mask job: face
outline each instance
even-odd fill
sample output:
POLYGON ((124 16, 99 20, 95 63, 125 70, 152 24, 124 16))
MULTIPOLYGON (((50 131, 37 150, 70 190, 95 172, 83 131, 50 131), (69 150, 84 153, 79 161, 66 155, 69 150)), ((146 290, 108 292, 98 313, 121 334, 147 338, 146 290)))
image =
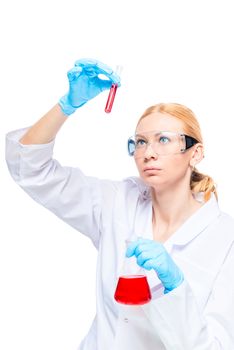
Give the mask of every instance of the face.
MULTIPOLYGON (((196 144, 189 149, 182 153, 162 155, 158 155, 156 152, 151 146, 145 147, 141 157, 138 157, 134 154, 135 161, 141 178, 149 185, 158 189, 168 188, 181 182, 189 185, 192 167, 198 163, 203 157, 202 144, 196 144)), ((145 139, 150 143, 155 140, 155 133, 150 133, 150 131, 166 131, 178 133, 185 132, 183 126, 183 122, 171 115, 158 112, 155 112, 142 119, 138 125, 136 130, 136 134, 145 135, 145 139)), ((166 140, 162 138, 162 142, 166 142, 166 140)))

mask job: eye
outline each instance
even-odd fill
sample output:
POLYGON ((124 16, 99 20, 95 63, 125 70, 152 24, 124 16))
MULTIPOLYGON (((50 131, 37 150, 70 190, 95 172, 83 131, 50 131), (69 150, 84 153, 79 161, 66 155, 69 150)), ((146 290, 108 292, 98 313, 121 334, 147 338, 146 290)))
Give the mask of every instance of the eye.
POLYGON ((136 147, 141 147, 145 145, 146 143, 147 142, 143 139, 137 139, 136 142, 136 147))
POLYGON ((166 144, 170 142, 170 139, 169 138, 165 136, 161 136, 159 139, 159 142, 163 144, 166 144))

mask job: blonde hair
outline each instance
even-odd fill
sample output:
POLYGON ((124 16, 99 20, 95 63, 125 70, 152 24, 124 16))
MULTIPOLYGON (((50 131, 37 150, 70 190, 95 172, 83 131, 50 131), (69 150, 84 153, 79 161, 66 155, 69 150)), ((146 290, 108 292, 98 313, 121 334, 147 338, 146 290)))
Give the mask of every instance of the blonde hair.
MULTIPOLYGON (((137 124, 138 125, 142 119, 151 114, 156 112, 165 113, 177 118, 184 123, 184 133, 196 139, 199 143, 203 144, 203 140, 199 123, 194 113, 190 109, 183 105, 176 103, 160 103, 147 108, 143 114, 140 118, 137 124)), ((213 179, 208 175, 201 173, 195 168, 191 172, 190 187, 192 192, 196 193, 200 192, 204 192, 204 198, 205 202, 209 200, 212 192, 213 192, 218 200, 218 197, 216 189, 216 185, 213 179)))

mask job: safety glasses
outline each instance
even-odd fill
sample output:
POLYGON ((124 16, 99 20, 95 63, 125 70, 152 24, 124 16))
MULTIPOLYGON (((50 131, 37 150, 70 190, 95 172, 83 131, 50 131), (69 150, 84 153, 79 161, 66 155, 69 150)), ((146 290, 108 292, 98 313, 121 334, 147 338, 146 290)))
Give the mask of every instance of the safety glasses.
POLYGON ((149 145, 157 155, 167 155, 174 154, 183 153, 197 143, 199 142, 194 138, 190 136, 183 133, 176 133, 168 131, 151 131, 144 133, 140 134, 136 134, 128 139, 128 152, 130 156, 134 156, 135 158, 139 158, 144 157, 145 153, 149 145), (150 135, 150 141, 148 140, 150 135))

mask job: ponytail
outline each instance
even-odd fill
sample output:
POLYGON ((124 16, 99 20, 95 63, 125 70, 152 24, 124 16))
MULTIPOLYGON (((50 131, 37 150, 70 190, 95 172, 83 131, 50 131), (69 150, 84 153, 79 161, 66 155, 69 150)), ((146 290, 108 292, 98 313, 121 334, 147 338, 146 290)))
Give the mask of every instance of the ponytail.
POLYGON ((212 191, 218 201, 217 189, 216 191, 216 185, 213 179, 208 175, 203 174, 198 171, 197 169, 193 169, 191 176, 190 187, 192 191, 196 193, 200 192, 204 192, 204 199, 206 203, 210 198, 211 196, 212 191))

